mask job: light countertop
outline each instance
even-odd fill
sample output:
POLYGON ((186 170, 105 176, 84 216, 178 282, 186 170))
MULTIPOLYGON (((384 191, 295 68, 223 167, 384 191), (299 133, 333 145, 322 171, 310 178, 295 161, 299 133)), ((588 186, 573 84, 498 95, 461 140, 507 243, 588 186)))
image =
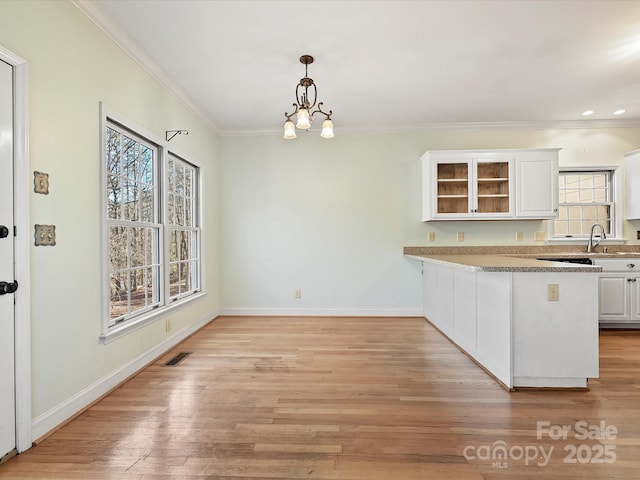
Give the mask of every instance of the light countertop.
POLYGON ((607 247, 608 252, 604 252, 601 245, 597 252, 590 253, 584 252, 584 246, 546 245, 525 246, 508 245, 504 246, 441 246, 437 247, 415 246, 404 247, 404 253, 407 257, 426 262, 446 264, 476 271, 493 272, 589 272, 596 273, 602 271, 602 267, 594 265, 538 260, 538 258, 581 258, 604 259, 619 259, 640 258, 640 245, 618 245, 607 247))
POLYGON ((405 254, 407 257, 416 259, 424 262, 446 264, 476 271, 491 272, 586 272, 597 273, 602 271, 602 267, 594 265, 589 265, 570 263, 556 262, 518 256, 512 256, 492 254, 457 254, 439 255, 427 254, 421 255, 409 254, 405 254))

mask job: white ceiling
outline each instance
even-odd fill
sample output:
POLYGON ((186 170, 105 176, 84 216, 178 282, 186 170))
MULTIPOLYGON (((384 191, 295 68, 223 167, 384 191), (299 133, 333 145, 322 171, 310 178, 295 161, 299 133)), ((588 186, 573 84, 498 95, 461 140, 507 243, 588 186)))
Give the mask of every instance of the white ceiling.
POLYGON ((281 132, 285 111, 291 112, 296 82, 304 76, 304 67, 298 60, 303 53, 315 56, 315 62, 308 67, 326 109, 332 109, 336 131, 416 130, 422 128, 454 128, 458 124, 569 125, 580 123, 640 125, 640 1, 560 1, 485 1, 481 0, 439 1, 333 1, 89 0, 78 0, 73 2, 153 74, 223 134, 281 132), (596 112, 587 119, 581 113, 589 108, 596 112), (624 115, 613 115, 614 110, 627 109, 624 115))

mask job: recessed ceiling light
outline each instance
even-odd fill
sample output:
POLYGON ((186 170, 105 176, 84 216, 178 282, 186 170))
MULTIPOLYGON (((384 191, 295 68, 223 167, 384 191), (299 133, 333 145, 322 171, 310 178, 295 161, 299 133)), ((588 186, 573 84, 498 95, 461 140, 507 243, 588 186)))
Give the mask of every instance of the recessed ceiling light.
POLYGON ((620 115, 626 112, 626 110, 624 109, 619 109, 612 113, 615 115, 620 115))
POLYGON ((593 110, 587 110, 582 113, 583 116, 589 116, 595 113, 594 112, 593 110))

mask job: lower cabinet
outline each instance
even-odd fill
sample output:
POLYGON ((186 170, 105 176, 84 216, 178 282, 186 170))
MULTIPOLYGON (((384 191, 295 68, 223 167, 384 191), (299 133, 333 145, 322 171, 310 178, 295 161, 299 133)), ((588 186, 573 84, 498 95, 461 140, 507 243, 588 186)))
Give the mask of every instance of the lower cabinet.
POLYGON ((599 319, 601 328, 619 328, 635 326, 640 326, 640 259, 596 259, 595 263, 603 268, 603 272, 599 277, 599 319))
POLYGON ((540 272, 483 272, 444 263, 425 260, 423 266, 424 316, 439 330, 508 388, 521 387, 586 387, 587 379, 598 377, 597 273, 570 273, 540 272), (548 301, 548 284, 556 284, 560 292, 560 301, 548 301))

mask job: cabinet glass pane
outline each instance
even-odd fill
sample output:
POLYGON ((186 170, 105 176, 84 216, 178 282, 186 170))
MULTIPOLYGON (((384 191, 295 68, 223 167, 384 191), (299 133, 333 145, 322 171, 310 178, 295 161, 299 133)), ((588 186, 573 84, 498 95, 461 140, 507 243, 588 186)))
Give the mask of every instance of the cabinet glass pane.
POLYGON ((468 213, 469 209, 469 193, 468 189, 469 165, 466 163, 449 163, 437 165, 437 181, 438 185, 437 200, 437 212, 441 214, 454 213, 468 213))
POLYGON ((477 179, 476 188, 478 200, 478 213, 509 213, 509 166, 508 162, 477 162, 477 179))

